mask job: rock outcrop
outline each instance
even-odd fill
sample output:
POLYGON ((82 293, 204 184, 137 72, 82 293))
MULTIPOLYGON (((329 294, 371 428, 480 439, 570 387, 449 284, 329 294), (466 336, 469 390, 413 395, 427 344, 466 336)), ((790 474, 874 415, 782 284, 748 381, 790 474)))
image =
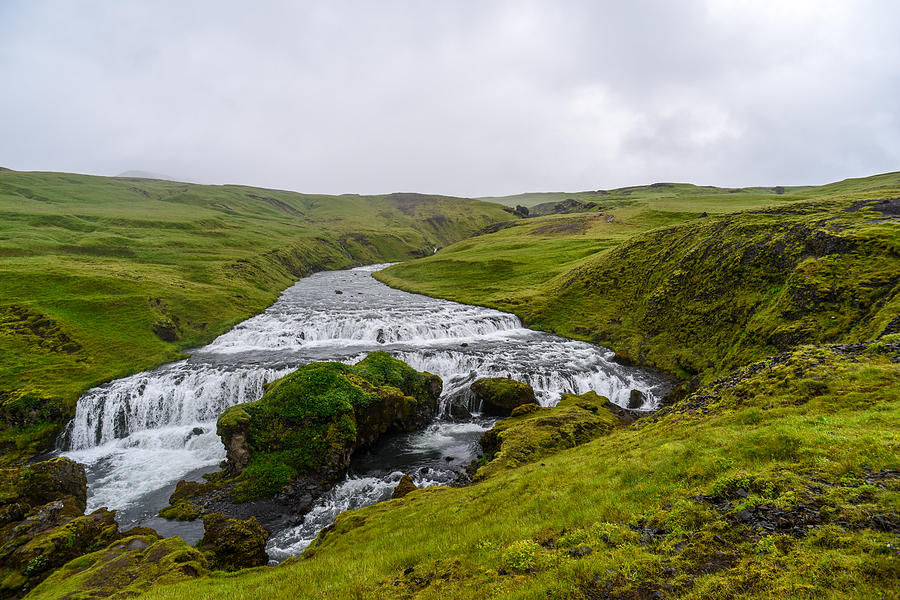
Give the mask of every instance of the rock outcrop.
POLYGON ((475 381, 471 386, 472 391, 481 403, 481 411, 487 414, 497 416, 508 416, 519 406, 536 403, 534 391, 529 384, 506 378, 484 378, 475 381))
MULTIPOLYGON (((134 581, 150 581, 161 577, 167 582, 197 575, 206 569, 206 559, 178 538, 170 542, 162 539, 151 529, 139 528, 121 533, 115 520, 115 512, 101 508, 85 516, 86 478, 83 466, 65 458, 56 458, 26 467, 0 470, 0 598, 20 598, 39 585, 52 591, 52 597, 60 597, 57 586, 71 586, 66 578, 74 572, 82 572, 101 564, 106 566, 83 583, 89 588, 102 579, 106 590, 90 597, 101 597, 120 592, 134 581), (182 560, 184 552, 196 554, 199 566, 185 571, 188 561, 182 560), (151 557, 138 556, 134 552, 157 545, 151 557), (120 555, 131 553, 127 562, 120 555), (124 570, 124 575, 114 575, 124 570)), ((80 592, 84 588, 72 587, 80 592)))
POLYGON ((391 498, 394 499, 401 498, 418 488, 412 479, 408 474, 403 474, 398 484, 393 491, 391 498))
POLYGON ((233 571, 245 568, 263 566, 268 563, 268 556, 265 549, 269 534, 254 518, 247 520, 231 519, 220 513, 213 513, 203 517, 205 532, 200 542, 200 549, 209 554, 213 567, 222 570, 233 571))
POLYGON ((168 517, 183 518, 216 512, 242 519, 256 516, 266 525, 294 518, 308 510, 314 501, 344 475, 354 452, 374 445, 385 434, 424 428, 436 415, 442 383, 439 377, 419 372, 384 352, 374 352, 354 366, 338 363, 311 363, 268 385, 264 396, 260 400, 231 407, 219 417, 217 431, 225 445, 227 458, 223 471, 211 476, 206 484, 180 483, 170 501, 172 506, 160 513, 168 517))
POLYGON ((479 481, 497 472, 531 462, 560 450, 576 446, 608 433, 622 421, 610 408, 613 404, 608 399, 592 392, 579 395, 564 394, 556 407, 542 408, 532 404, 526 404, 516 409, 516 415, 498 422, 479 440, 485 455, 476 463, 478 467, 474 478, 479 481))

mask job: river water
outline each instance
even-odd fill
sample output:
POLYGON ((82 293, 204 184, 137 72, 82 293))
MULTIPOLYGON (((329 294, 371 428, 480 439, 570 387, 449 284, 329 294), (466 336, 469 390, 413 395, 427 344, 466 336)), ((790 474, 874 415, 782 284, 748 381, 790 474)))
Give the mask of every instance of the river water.
POLYGON ((393 290, 370 276, 384 264, 348 270, 317 273, 294 284, 265 312, 241 323, 206 346, 193 351, 190 358, 105 384, 84 393, 61 442, 62 454, 85 465, 88 473, 88 511, 104 506, 117 511, 117 519, 124 528, 145 524, 165 535, 180 535, 191 543, 202 535, 202 522, 170 522, 156 516, 180 479, 202 480, 201 475, 216 470, 226 453, 214 430, 217 416, 228 406, 261 398, 265 384, 311 361, 356 362, 373 350, 385 350, 416 368, 439 375, 444 380, 440 417, 426 430, 392 437, 353 461, 346 479, 320 500, 300 524, 272 534, 267 550, 274 561, 301 553, 322 527, 329 525, 340 511, 388 499, 403 472, 411 475, 418 486, 454 483, 462 469, 481 452, 476 442, 493 421, 480 416, 468 387, 478 377, 507 376, 532 384, 541 405, 554 405, 565 392, 581 393, 592 390, 625 407, 632 389, 643 391, 648 402, 641 408, 651 411, 669 388, 668 381, 650 372, 614 363, 611 350, 524 328, 514 315, 393 290))

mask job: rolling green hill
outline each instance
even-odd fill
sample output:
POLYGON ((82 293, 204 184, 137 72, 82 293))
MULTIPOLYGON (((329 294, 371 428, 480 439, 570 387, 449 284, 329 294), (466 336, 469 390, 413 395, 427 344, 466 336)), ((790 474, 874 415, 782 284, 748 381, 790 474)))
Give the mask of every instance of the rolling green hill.
POLYGON ((69 561, 33 590, 28 598, 93 597, 127 589, 152 600, 208 598, 395 598, 612 599, 687 598, 700 600, 898 598, 900 550, 900 173, 782 192, 719 192, 628 198, 587 212, 498 222, 436 254, 397 265, 377 274, 380 280, 411 291, 510 310, 534 326, 609 345, 626 358, 668 370, 684 379, 679 395, 655 414, 617 425, 596 395, 571 396, 559 407, 524 411, 500 425, 514 432, 515 460, 504 460, 504 446, 479 459, 484 468, 469 486, 416 489, 404 497, 342 513, 303 554, 276 567, 229 573, 172 568, 171 585, 149 586, 133 574, 142 566, 118 544, 69 561), (553 433, 592 418, 608 424, 568 436, 553 433))
POLYGON ((801 343, 846 342, 874 339, 883 332, 896 333, 900 311, 900 230, 897 216, 900 193, 900 172, 769 195, 723 193, 718 197, 703 194, 638 199, 604 211, 523 219, 495 232, 455 244, 430 257, 397 265, 375 275, 387 284, 407 290, 512 311, 531 326, 608 345, 625 358, 664 369, 684 379, 708 380, 723 372, 801 343))
POLYGON ((58 173, 29 173, 4 170, 0 175, 0 416, 6 425, 0 436, 1 460, 9 461, 45 447, 71 413, 78 396, 91 386, 177 358, 181 349, 204 343, 270 304, 291 282, 314 271, 421 256, 466 237, 493 222, 513 218, 502 207, 474 200, 412 194, 323 196, 238 186, 208 186, 147 179, 110 178, 58 173))

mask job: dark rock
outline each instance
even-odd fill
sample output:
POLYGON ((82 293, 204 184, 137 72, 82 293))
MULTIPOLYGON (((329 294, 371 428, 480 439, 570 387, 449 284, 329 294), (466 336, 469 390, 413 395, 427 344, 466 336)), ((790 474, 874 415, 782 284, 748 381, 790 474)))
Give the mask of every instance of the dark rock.
POLYGON ((343 291, 339 290, 335 290, 335 294, 339 295, 343 294, 343 291))
POLYGON ((644 393, 637 389, 633 389, 630 393, 629 400, 627 408, 632 410, 639 409, 646 404, 646 397, 644 393))
POLYGON ((418 489, 412 479, 408 474, 404 474, 398 484, 393 491, 391 498, 394 499, 403 497, 412 491, 418 489))
POLYGON ((220 513, 213 513, 203 517, 205 532, 200 542, 200 549, 210 555, 211 561, 215 568, 232 571, 252 567, 263 566, 268 563, 268 556, 265 549, 269 534, 254 518, 247 520, 231 519, 220 513))
POLYGON ((526 404, 536 404, 536 399, 533 390, 529 384, 506 378, 484 378, 475 381, 471 386, 472 391, 481 403, 481 408, 484 413, 497 416, 508 416, 516 407, 526 404))
POLYGON ((574 558, 581 558, 592 554, 593 550, 590 546, 585 545, 581 545, 576 548, 569 549, 569 555, 574 558))
POLYGON ((376 342, 380 344, 384 344, 386 340, 385 334, 383 329, 379 329, 377 332, 376 338, 376 342))

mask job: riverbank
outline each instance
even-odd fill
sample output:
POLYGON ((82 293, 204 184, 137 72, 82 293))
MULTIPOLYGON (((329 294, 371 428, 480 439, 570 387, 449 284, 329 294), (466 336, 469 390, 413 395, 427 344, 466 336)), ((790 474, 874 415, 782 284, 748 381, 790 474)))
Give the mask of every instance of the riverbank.
POLYGON ((72 417, 76 400, 88 388, 180 358, 183 350, 205 344, 244 319, 262 311, 296 280, 316 271, 423 256, 474 233, 486 225, 515 217, 500 206, 465 199, 413 194, 323 196, 239 186, 209 186, 143 179, 99 177, 59 173, 28 173, 3 170, 0 174, 0 342, 4 350, 0 368, 0 464, 13 464, 50 447, 63 424, 72 417))

